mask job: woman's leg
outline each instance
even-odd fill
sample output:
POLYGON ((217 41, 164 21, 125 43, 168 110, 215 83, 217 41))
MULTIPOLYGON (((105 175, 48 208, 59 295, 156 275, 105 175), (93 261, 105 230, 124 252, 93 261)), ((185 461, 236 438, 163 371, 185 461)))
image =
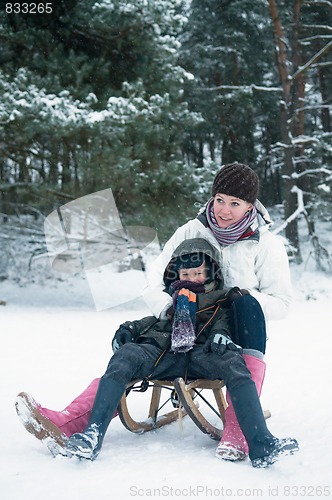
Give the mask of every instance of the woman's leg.
MULTIPOLYGON (((244 355, 243 356, 247 366, 256 385, 258 395, 260 396, 262 389, 265 373, 266 365, 263 359, 266 347, 266 327, 265 318, 260 305, 256 299, 250 295, 245 295, 236 299, 232 304, 230 320, 230 324, 233 341, 238 344, 243 348, 244 355)), ((226 398, 228 405, 225 414, 225 423, 223 435, 216 451, 216 456, 221 459, 233 461, 246 459, 248 452, 248 446, 237 420, 233 406, 227 390, 226 392, 226 398)))
POLYGON ((235 412, 243 433, 248 443, 249 449, 249 456, 253 467, 258 468, 265 468, 272 464, 282 456, 288 455, 298 451, 299 447, 298 442, 292 438, 279 439, 272 435, 268 429, 264 417, 255 385, 252 381, 239 386, 233 387, 229 390, 235 412))
POLYGON ((204 353, 203 347, 199 346, 190 351, 188 369, 188 378, 199 378, 220 379, 224 380, 228 389, 236 417, 240 425, 249 447, 249 454, 253 467, 265 467, 277 460, 280 455, 292 453, 298 449, 298 444, 296 440, 290 438, 284 439, 278 439, 271 434, 267 427, 259 399, 256 387, 247 368, 242 356, 239 353, 227 350, 222 356, 211 353, 204 353))
MULTIPOLYGON (((226 400, 228 405, 225 411, 225 424, 221 440, 220 441, 216 450, 216 454, 217 458, 231 461, 244 460, 248 455, 248 445, 237 420, 233 405, 228 391, 226 391, 226 400)), ((255 383, 258 395, 260 396, 264 378, 266 365, 263 360, 251 355, 243 354, 246 365, 251 374, 252 379, 255 383)))
MULTIPOLYGON (((82 432, 87 426, 96 395, 100 378, 96 378, 90 383, 86 389, 69 404, 66 408, 61 411, 52 410, 41 406, 30 394, 23 392, 18 395, 15 402, 16 411, 24 427, 29 432, 41 441, 45 442, 50 452, 55 456, 58 454, 66 455, 66 445, 68 438, 75 433, 82 432)), ((112 417, 115 418, 118 414, 116 409, 112 417)))
MULTIPOLYGON (((42 441, 46 440, 48 445, 55 444, 61 447, 64 447, 68 437, 77 432, 83 431, 88 422, 100 379, 96 377, 80 395, 78 395, 63 411, 56 411, 41 406, 30 394, 23 392, 17 396, 15 403, 17 413, 22 423, 26 429, 38 439, 42 441)), ((115 412, 114 416, 118 415, 115 412)))
POLYGON ((230 324, 232 339, 235 343, 239 345, 244 349, 252 349, 265 355, 266 345, 266 324, 264 314, 258 301, 250 295, 244 295, 234 300, 232 304, 230 318, 230 324))
MULTIPOLYGON (((57 411, 43 407, 28 393, 22 391, 17 397, 15 403, 16 411, 24 427, 29 432, 41 441, 45 441, 52 454, 60 453, 65 454, 65 448, 68 437, 74 434, 83 432, 88 423, 91 412, 97 392, 100 378, 95 378, 81 394, 80 394, 65 408, 61 411, 57 411)), ((117 409, 114 410, 113 418, 117 415, 117 409)))

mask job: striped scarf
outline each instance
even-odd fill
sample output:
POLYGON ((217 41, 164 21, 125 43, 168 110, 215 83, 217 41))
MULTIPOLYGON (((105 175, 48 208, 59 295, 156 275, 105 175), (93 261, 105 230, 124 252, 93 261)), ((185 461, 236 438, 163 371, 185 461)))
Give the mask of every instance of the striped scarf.
POLYGON ((227 246, 234 243, 240 239, 240 238, 250 226, 254 221, 257 215, 257 210, 255 206, 253 206, 253 209, 245 213, 243 217, 240 220, 226 228, 220 228, 217 223, 215 215, 213 209, 214 198, 211 198, 207 204, 206 211, 206 215, 209 227, 220 245, 227 246))
POLYGON ((203 284, 181 280, 179 280, 172 283, 169 291, 173 298, 174 313, 171 340, 171 351, 178 353, 186 353, 194 347, 196 336, 195 330, 196 320, 196 293, 201 293, 205 291, 205 288, 203 284))

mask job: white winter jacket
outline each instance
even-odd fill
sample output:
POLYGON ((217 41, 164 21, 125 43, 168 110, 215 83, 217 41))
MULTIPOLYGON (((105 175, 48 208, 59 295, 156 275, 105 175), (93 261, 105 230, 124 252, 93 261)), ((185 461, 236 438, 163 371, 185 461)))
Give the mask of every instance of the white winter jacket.
POLYGON ((292 290, 288 258, 284 245, 281 239, 269 231, 270 223, 268 213, 263 205, 257 199, 256 204, 258 212, 257 221, 252 227, 256 235, 238 241, 228 246, 222 247, 218 242, 209 228, 204 225, 204 207, 200 212, 198 218, 189 221, 178 229, 166 243, 161 253, 153 263, 148 271, 147 280, 148 284, 143 296, 151 312, 157 317, 162 317, 171 304, 172 300, 170 296, 163 291, 164 287, 163 277, 164 271, 171 258, 174 251, 183 240, 191 238, 204 238, 219 250, 220 258, 220 265, 223 272, 226 288, 236 286, 249 290, 252 296, 258 300, 262 308, 267 321, 283 318, 287 313, 292 297, 292 290))

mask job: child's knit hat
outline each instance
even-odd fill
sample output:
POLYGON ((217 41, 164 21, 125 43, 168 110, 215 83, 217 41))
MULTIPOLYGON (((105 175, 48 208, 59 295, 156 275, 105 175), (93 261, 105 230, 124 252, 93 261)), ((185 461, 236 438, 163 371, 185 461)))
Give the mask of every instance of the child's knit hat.
POLYGON ((224 281, 221 269, 221 260, 222 258, 219 251, 209 242, 203 238, 189 238, 182 241, 174 251, 171 259, 165 269, 164 276, 164 283, 167 289, 174 281, 179 280, 179 269, 195 268, 201 266, 205 261, 208 271, 208 278, 206 283, 216 280, 222 289, 224 281))

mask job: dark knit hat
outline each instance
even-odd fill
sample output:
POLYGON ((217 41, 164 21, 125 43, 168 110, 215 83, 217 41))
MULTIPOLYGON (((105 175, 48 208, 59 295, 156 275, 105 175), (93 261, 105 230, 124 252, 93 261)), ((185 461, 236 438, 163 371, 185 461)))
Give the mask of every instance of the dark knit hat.
POLYGON ((181 255, 175 258, 173 262, 174 264, 174 269, 176 270, 194 268, 201 266, 205 260, 205 257, 203 253, 199 252, 195 252, 195 253, 181 255))
POLYGON ((259 187, 259 179, 256 173, 247 165, 239 163, 225 164, 219 171, 215 177, 212 188, 212 196, 214 196, 218 193, 235 197, 253 204, 258 197, 259 187))

